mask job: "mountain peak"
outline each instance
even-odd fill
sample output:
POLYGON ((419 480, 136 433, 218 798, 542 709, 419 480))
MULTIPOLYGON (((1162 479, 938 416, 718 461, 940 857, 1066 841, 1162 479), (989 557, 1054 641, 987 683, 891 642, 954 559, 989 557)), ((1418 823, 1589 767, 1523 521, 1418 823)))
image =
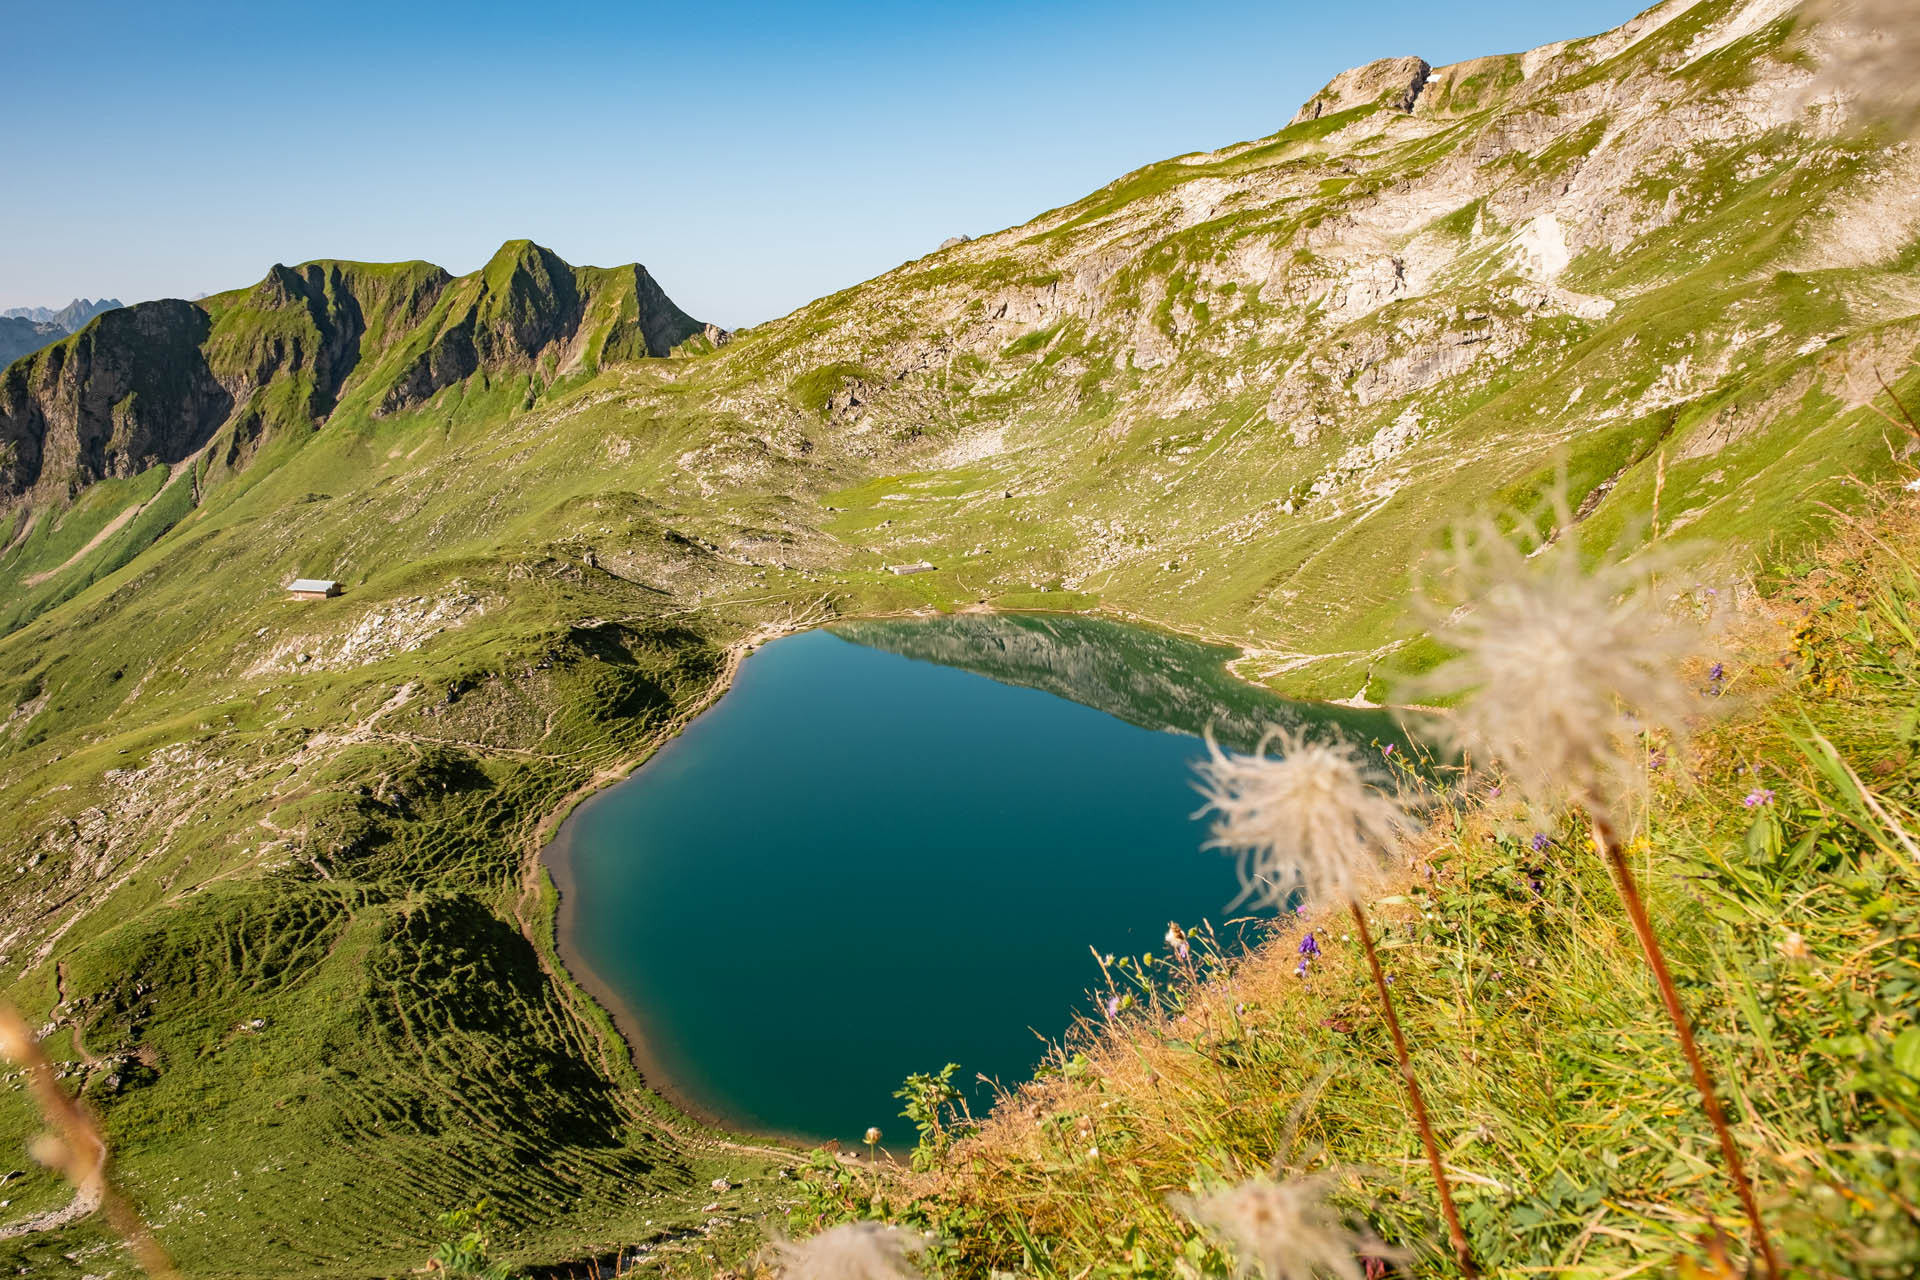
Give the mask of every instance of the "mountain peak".
POLYGON ((1289 123, 1295 125, 1354 108, 1375 105, 1403 112, 1411 112, 1432 70, 1426 60, 1413 56, 1380 59, 1340 73, 1302 106, 1289 123))

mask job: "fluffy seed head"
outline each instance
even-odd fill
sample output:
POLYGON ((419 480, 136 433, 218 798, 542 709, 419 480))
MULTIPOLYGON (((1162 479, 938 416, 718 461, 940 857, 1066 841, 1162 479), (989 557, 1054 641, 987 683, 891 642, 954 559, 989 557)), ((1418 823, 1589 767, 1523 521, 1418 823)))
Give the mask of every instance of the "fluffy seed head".
POLYGON ((912 1258, 927 1247, 927 1239, 917 1233, 875 1222, 845 1223, 802 1241, 776 1240, 768 1246, 769 1259, 779 1276, 794 1280, 919 1280, 912 1258))
POLYGON ((1814 91, 1834 94, 1850 103, 1855 111, 1866 118, 1883 120, 1904 131, 1920 125, 1920 39, 1920 5, 1911 0, 1816 0, 1808 8, 1819 71, 1814 83, 1814 91))
POLYGON ((1282 906, 1297 887, 1315 902, 1351 901, 1365 875, 1385 860, 1413 824, 1405 807, 1366 772, 1350 742, 1309 742, 1303 734, 1274 729, 1264 736, 1252 757, 1224 754, 1208 734, 1209 758, 1198 766, 1206 811, 1218 814, 1208 847, 1234 850, 1239 856, 1243 897, 1264 906, 1282 906))
MULTIPOLYGON (((1656 562, 1610 559, 1595 570, 1584 569, 1572 535, 1546 543, 1530 528, 1516 540, 1485 520, 1458 529, 1450 561, 1454 588, 1468 603, 1450 612, 1430 596, 1422 601, 1435 639, 1459 654, 1412 687, 1416 698, 1460 700, 1444 733, 1458 749, 1489 755, 1503 765, 1525 798, 1542 812, 1611 801, 1641 773, 1645 759, 1635 735, 1655 728, 1683 741, 1690 718, 1705 708, 1705 700, 1680 676, 1679 665, 1705 648, 1705 628, 1662 607, 1655 591, 1656 562)), ((1557 528, 1573 527, 1563 499, 1556 499, 1557 528)))
POLYGON ((1285 1180, 1256 1178, 1198 1197, 1175 1197, 1171 1203, 1178 1212, 1219 1239, 1232 1254, 1238 1277, 1264 1276, 1266 1280, 1315 1280, 1328 1276, 1343 1280, 1364 1280, 1362 1256, 1388 1260, 1396 1253, 1365 1232, 1352 1229, 1343 1214, 1326 1200, 1333 1180, 1327 1173, 1285 1180))

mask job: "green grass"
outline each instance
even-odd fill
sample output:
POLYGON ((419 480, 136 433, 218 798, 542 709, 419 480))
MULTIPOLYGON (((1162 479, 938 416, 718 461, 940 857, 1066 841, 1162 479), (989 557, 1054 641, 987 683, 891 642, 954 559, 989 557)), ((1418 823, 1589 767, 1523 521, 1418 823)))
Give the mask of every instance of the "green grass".
MULTIPOLYGON (((1920 504, 1902 494, 1843 535, 1759 611, 1727 671, 1733 720, 1706 736, 1682 772, 1667 768, 1635 819, 1634 853, 1685 998, 1754 1172, 1774 1238, 1803 1275, 1904 1276, 1920 1243, 1920 1130, 1920 967, 1910 943, 1920 925, 1913 840, 1920 829, 1920 662, 1920 504)), ((1018 1088, 972 1136, 934 1135, 933 1172, 872 1183, 820 1164, 795 1227, 876 1215, 934 1232, 946 1273, 1060 1275, 1227 1274, 1227 1258, 1169 1211, 1168 1196, 1260 1173, 1280 1157, 1300 1168, 1346 1168, 1345 1200, 1436 1272, 1444 1232, 1365 971, 1343 914, 1319 913, 1281 927, 1266 947, 1241 963, 1207 960, 1202 976, 1139 959, 1110 971, 1141 1009, 1115 1022, 1081 1027, 1035 1084, 1018 1088), (1323 953, 1304 982, 1293 974, 1301 931, 1314 930, 1323 953)), ((1610 1275, 1636 1265, 1668 1273, 1681 1255, 1705 1264, 1703 1237, 1740 1213, 1627 922, 1581 823, 1544 828, 1552 843, 1536 852, 1524 813, 1446 811, 1406 871, 1368 902, 1477 1257, 1496 1274, 1610 1275)))

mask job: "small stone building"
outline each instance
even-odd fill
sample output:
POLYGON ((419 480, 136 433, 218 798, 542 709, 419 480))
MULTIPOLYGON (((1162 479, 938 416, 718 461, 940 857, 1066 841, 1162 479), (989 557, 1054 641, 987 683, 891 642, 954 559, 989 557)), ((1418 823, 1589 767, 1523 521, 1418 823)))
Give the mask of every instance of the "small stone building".
POLYGON ((302 578, 293 581, 287 588, 290 598, 302 600, 317 600, 339 596, 342 592, 341 585, 338 581, 302 578))

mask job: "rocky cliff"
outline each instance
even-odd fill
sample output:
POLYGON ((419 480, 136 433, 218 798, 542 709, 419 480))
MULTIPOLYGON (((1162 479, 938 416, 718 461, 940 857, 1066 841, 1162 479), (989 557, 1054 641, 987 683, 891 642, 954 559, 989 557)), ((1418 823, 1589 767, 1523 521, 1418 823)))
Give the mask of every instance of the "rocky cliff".
POLYGON ((117 299, 91 300, 77 297, 64 308, 56 309, 43 307, 13 308, 0 313, 0 368, 25 355, 42 348, 68 334, 76 332, 96 315, 123 306, 117 299))
POLYGON ((34 351, 38 350, 66 335, 68 330, 49 321, 42 321, 21 317, 0 317, 0 367, 34 351))
POLYGON ((524 375, 545 380, 614 363, 664 355, 704 328, 677 308, 641 266, 576 269, 529 241, 509 242, 479 273, 457 279, 430 263, 370 264, 325 261, 275 267, 254 287, 191 302, 168 300, 108 311, 83 331, 8 367, 0 379, 0 506, 68 501, 94 482, 182 461, 217 440, 214 462, 235 469, 276 432, 310 429, 329 420, 346 396, 374 415, 411 407, 474 376, 524 375))

